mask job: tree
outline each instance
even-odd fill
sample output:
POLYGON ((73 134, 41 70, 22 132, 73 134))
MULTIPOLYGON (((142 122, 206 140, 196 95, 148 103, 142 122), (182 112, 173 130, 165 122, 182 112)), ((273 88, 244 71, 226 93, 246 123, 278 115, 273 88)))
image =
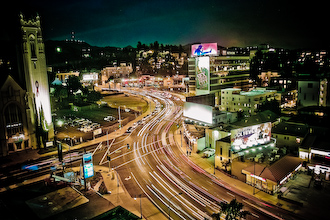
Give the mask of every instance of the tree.
POLYGON ((55 89, 54 93, 54 97, 61 102, 62 102, 64 98, 67 98, 67 91, 64 87, 60 86, 56 86, 55 89))
POLYGON ((142 43, 139 41, 138 40, 137 47, 137 51, 140 51, 142 48, 142 43))
POLYGON ((82 89, 82 85, 78 77, 76 76, 70 76, 67 81, 67 86, 69 94, 73 94, 71 93, 78 91, 81 87, 82 89))
POLYGON ((243 204, 239 202, 235 199, 233 199, 229 204, 224 202, 219 203, 221 210, 219 213, 214 213, 211 215, 212 219, 216 220, 220 220, 222 213, 226 215, 225 219, 228 220, 235 220, 245 218, 246 216, 252 214, 248 211, 241 210, 243 209, 243 204))
POLYGON ((87 94, 87 101, 90 102, 94 102, 100 100, 102 98, 102 94, 101 96, 100 92, 94 91, 95 90, 91 91, 87 94))

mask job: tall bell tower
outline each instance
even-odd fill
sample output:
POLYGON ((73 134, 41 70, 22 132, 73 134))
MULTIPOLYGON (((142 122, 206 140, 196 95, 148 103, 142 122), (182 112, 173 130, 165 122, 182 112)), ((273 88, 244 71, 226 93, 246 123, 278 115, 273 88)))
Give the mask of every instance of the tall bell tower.
POLYGON ((28 104, 27 114, 32 125, 31 128, 35 130, 30 132, 35 133, 38 137, 38 133, 46 134, 43 141, 48 141, 54 139, 54 128, 51 115, 51 111, 48 80, 46 65, 46 61, 40 23, 40 18, 38 14, 34 19, 25 20, 23 15, 20 13, 20 20, 22 36, 22 50, 23 60, 24 76, 26 85, 27 97, 26 97, 28 104))

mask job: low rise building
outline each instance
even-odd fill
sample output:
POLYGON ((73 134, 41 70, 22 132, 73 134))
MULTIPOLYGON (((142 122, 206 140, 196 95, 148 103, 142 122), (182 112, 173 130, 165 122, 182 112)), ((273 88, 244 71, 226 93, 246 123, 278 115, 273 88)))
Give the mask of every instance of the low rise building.
POLYGON ((293 177, 296 172, 302 167, 302 159, 297 157, 289 156, 285 156, 274 163, 269 166, 259 164, 255 164, 251 166, 247 167, 242 170, 242 173, 246 175, 246 183, 255 187, 270 194, 273 194, 277 192, 282 184, 286 183, 289 179, 293 177))
POLYGON ((284 121, 279 123, 272 128, 272 137, 276 139, 277 141, 277 146, 286 148, 289 152, 298 155, 299 148, 304 139, 304 137, 308 134, 309 130, 309 126, 307 124, 295 122, 288 122, 284 121))
POLYGON ((67 73, 56 73, 56 78, 58 78, 62 83, 66 83, 70 76, 74 76, 79 77, 80 73, 79 71, 74 71, 76 72, 71 71, 67 73))
POLYGON ((115 79, 120 78, 128 78, 133 71, 133 68, 131 63, 125 64, 127 63, 120 63, 120 65, 119 66, 115 65, 111 67, 106 67, 101 70, 101 74, 102 84, 103 85, 106 83, 109 78, 115 79))
POLYGON ((256 88, 250 91, 246 92, 239 89, 232 88, 229 88, 221 90, 221 109, 227 111, 233 112, 237 112, 237 111, 246 113, 251 114, 255 114, 257 109, 258 109, 259 105, 266 101, 275 100, 279 102, 281 101, 281 95, 275 90, 267 90, 264 88, 256 88))

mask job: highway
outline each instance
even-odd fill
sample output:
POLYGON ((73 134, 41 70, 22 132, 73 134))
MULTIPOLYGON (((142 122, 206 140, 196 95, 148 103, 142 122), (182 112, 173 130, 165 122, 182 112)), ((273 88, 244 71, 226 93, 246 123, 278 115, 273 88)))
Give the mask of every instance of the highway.
MULTIPOLYGON (((133 198, 141 196, 146 197, 166 216, 171 219, 211 219, 212 213, 220 212, 219 202, 229 202, 235 198, 244 204, 244 210, 249 210, 251 214, 246 219, 302 219, 291 213, 266 203, 251 196, 238 191, 228 183, 223 182, 194 164, 186 154, 186 150, 177 145, 173 135, 178 133, 177 125, 181 123, 183 101, 169 94, 150 90, 137 93, 155 101, 156 109, 151 115, 135 125, 131 132, 111 140, 102 142, 98 145, 92 145, 86 148, 64 155, 64 159, 67 166, 79 166, 81 162, 81 156, 84 151, 93 153, 93 163, 109 167, 107 155, 111 157, 110 167, 119 175, 121 182, 127 191, 133 198)), ((41 175, 49 172, 50 168, 58 166, 59 162, 56 157, 50 157, 25 166, 24 168, 8 169, 7 173, 1 173, 0 177, 5 183, 18 182, 36 175, 41 175), (32 170, 38 165, 38 173, 32 170)))

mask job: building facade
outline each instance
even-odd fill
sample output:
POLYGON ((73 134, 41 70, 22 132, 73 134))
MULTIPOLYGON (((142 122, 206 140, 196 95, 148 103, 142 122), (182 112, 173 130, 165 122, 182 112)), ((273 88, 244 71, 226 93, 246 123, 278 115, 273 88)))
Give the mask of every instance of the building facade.
POLYGON ((43 143, 54 138, 54 128, 51 115, 51 111, 49 91, 48 79, 44 46, 41 29, 40 18, 38 15, 33 19, 25 20, 22 14, 20 16, 20 20, 22 35, 22 47, 23 63, 25 83, 28 103, 28 116, 31 120, 31 126, 34 130, 33 133, 38 132, 37 129, 44 134, 42 142, 32 143, 33 147, 37 146, 41 148, 43 143))
POLYGON ((297 107, 316 106, 328 106, 330 105, 329 98, 329 88, 328 84, 329 80, 325 78, 324 79, 318 80, 304 80, 298 81, 298 87, 297 85, 298 93, 297 107))
POLYGON ((236 112, 238 111, 250 114, 255 114, 257 109, 258 109, 259 105, 266 101, 277 100, 280 104, 281 100, 281 95, 275 90, 267 90, 264 88, 256 88, 250 91, 246 92, 239 89, 231 88, 221 90, 221 109, 232 112, 236 112))
POLYGON ((213 93, 215 94, 215 99, 216 105, 221 105, 220 95, 221 97, 221 90, 227 88, 239 88, 243 90, 243 91, 247 91, 251 86, 249 79, 250 60, 250 56, 203 56, 201 57, 192 57, 188 59, 189 88, 189 93, 193 95, 199 95, 213 93), (201 69, 205 70, 209 73, 204 78, 200 76, 205 76, 201 73, 201 69), (201 86, 200 82, 205 81, 205 86, 201 86))
POLYGON ((0 110, 1 114, 0 121, 0 156, 4 156, 10 153, 26 149, 31 147, 33 143, 36 143, 36 137, 31 126, 31 121, 28 114, 27 92, 10 76, 9 75, 2 85, 0 89, 0 110))
POLYGON ((120 66, 106 67, 101 70, 102 80, 102 84, 104 85, 109 78, 114 78, 112 79, 121 78, 128 78, 133 71, 132 64, 130 63, 128 64, 124 63, 120 63, 120 66))
POLYGON ((51 110, 46 62, 44 46, 41 29, 40 18, 38 15, 32 19, 25 19, 21 13, 20 17, 21 41, 21 50, 17 56, 21 58, 22 70, 19 74, 19 78, 22 79, 22 86, 9 75, 1 88, 1 98, 0 109, 1 113, 0 124, 1 127, 0 132, 1 150, 0 155, 3 156, 13 152, 29 148, 42 148, 46 146, 46 142, 54 140, 54 128, 51 115, 51 110))
POLYGON ((70 76, 74 76, 79 77, 80 73, 81 72, 75 71, 76 72, 70 71, 72 72, 64 73, 56 73, 56 78, 58 78, 62 83, 66 83, 70 76))

